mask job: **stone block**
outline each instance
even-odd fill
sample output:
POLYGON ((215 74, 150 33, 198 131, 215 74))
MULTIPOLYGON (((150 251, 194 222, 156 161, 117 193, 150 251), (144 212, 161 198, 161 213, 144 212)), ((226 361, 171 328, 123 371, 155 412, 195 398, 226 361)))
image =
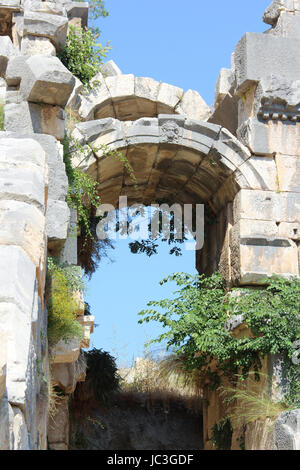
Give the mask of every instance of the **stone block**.
POLYGON ((159 89, 157 100, 157 114, 167 114, 175 110, 176 107, 183 97, 184 92, 183 89, 165 83, 161 83, 159 89))
POLYGON ((230 91, 232 87, 234 78, 233 73, 231 69, 223 68, 222 68, 219 75, 215 88, 215 106, 216 108, 219 104, 225 97, 230 91))
POLYGON ((267 24, 269 24, 273 26, 276 25, 278 19, 281 14, 286 10, 290 11, 291 12, 297 9, 297 4, 298 0, 273 0, 272 2, 267 8, 264 13, 263 17, 263 21, 267 24))
POLYGON ((0 10, 5 10, 18 11, 20 8, 20 0, 1 0, 0 3, 0 10))
POLYGON ((76 77, 75 78, 75 85, 66 105, 66 107, 73 110, 75 109, 78 110, 81 104, 81 97, 79 96, 83 88, 83 85, 81 81, 76 77))
POLYGON ((52 14, 46 13, 38 13, 29 11, 25 11, 23 19, 23 29, 20 35, 23 36, 29 35, 34 36, 45 37, 50 39, 57 49, 63 49, 64 47, 67 33, 68 23, 68 19, 59 15, 52 14))
POLYGON ((25 12, 31 12, 44 13, 56 15, 66 16, 66 11, 63 5, 59 2, 48 1, 30 0, 26 0, 24 1, 22 0, 23 6, 25 12))
POLYGON ((24 414, 18 407, 12 405, 13 416, 13 420, 10 424, 10 431, 13 436, 13 450, 30 450, 29 437, 28 431, 24 414))
POLYGON ((290 13, 282 11, 278 19, 276 26, 270 30, 270 34, 279 36, 284 37, 289 37, 293 38, 300 39, 300 15, 291 15, 290 13))
POLYGON ((239 42, 236 47, 234 55, 236 82, 236 89, 240 96, 246 92, 250 85, 257 82, 266 76, 272 74, 284 77, 289 80, 298 80, 300 75, 300 64, 299 55, 300 41, 296 39, 279 37, 270 34, 246 33, 239 42))
POLYGON ((4 136, 0 141, 0 199, 14 199, 36 205, 39 208, 43 208, 45 203, 45 174, 46 170, 45 165, 45 155, 43 150, 39 144, 32 139, 21 139, 7 138, 4 136))
POLYGON ((55 137, 56 139, 61 140, 64 138, 65 117, 64 110, 58 106, 47 105, 45 104, 42 105, 34 103, 29 103, 25 101, 19 103, 13 103, 5 105, 5 120, 4 118, 5 126, 5 130, 18 133, 19 134, 26 134, 35 133, 48 134, 55 137))
POLYGON ((255 190, 242 189, 235 197, 233 208, 234 208, 234 221, 235 223, 242 219, 274 221, 278 223, 283 222, 288 222, 292 223, 299 222, 300 216, 300 193, 290 192, 283 192, 281 193, 269 191, 255 190))
POLYGON ((279 153, 289 155, 299 155, 300 143, 300 123, 292 123, 284 121, 275 121, 261 122, 254 118, 250 118, 238 128, 237 135, 241 142, 249 148, 252 153, 259 155, 272 155, 275 153, 279 153))
POLYGON ((48 198, 54 200, 65 201, 67 195, 68 189, 68 180, 65 169, 65 165, 63 159, 63 146, 52 136, 40 134, 35 134, 32 138, 38 142, 45 152, 46 160, 49 170, 48 194, 48 198))
POLYGON ((243 174, 245 176, 250 187, 254 189, 259 189, 263 188, 269 190, 278 191, 278 177, 277 170, 275 162, 274 157, 257 156, 252 156, 251 159, 240 165, 239 169, 243 174))
POLYGON ((48 435, 49 449, 60 449, 67 450, 69 439, 69 408, 68 404, 69 396, 65 397, 61 397, 56 407, 56 409, 52 417, 50 417, 48 425, 48 435))
MULTIPOLYGON (((103 108, 112 109, 112 103, 111 96, 101 74, 98 85, 93 87, 91 91, 86 95, 81 98, 81 104, 79 110, 79 115, 85 120, 90 120, 94 119, 96 110, 96 113, 99 109, 99 113, 103 114, 103 108)), ((105 115, 102 117, 106 117, 105 115)), ((114 116, 114 114, 111 115, 114 116)))
POLYGON ((300 188, 299 186, 300 176, 300 152, 299 156, 295 156, 276 154, 275 158, 278 176, 278 183, 280 191, 292 191, 299 192, 300 188))
POLYGON ((25 56, 37 55, 50 56, 56 56, 56 51, 55 47, 52 43, 49 38, 27 35, 21 39, 21 53, 25 56))
POLYGON ((0 332, 0 404, 6 392, 6 374, 7 354, 7 345, 6 338, 4 332, 0 332))
MULTIPOLYGON (((10 278, 13 272, 7 273, 8 269, 6 264, 6 274, 7 278, 6 285, 8 291, 5 297, 1 291, 1 297, 3 300, 0 305, 0 314, 1 312, 0 326, 1 330, 6 333, 7 341, 7 372, 6 381, 7 395, 9 402, 13 405, 19 406, 24 412, 32 393, 31 386, 32 381, 31 378, 30 361, 33 360, 30 356, 33 354, 31 340, 31 307, 29 307, 26 299, 22 302, 22 311, 15 303, 21 303, 18 299, 12 299, 10 304, 9 302, 11 286, 15 280, 10 278), (27 305, 23 305, 25 301, 27 305)), ((33 280, 30 272, 29 279, 25 281, 22 287, 24 296, 30 296, 30 290, 29 282, 33 280), (29 290, 26 292, 26 286, 29 290)), ((22 264, 19 269, 24 269, 23 279, 29 274, 26 265, 22 264)), ((20 272, 17 278, 20 283, 20 272)), ((20 291, 16 293, 20 296, 20 291)))
POLYGON ((76 387, 77 382, 81 382, 85 380, 86 370, 86 366, 85 362, 80 360, 80 357, 79 360, 75 362, 71 363, 53 364, 51 368, 51 372, 53 383, 65 392, 63 393, 69 394, 73 393, 76 387))
POLYGON ((82 315, 77 317, 77 319, 82 326, 83 328, 83 337, 80 344, 81 348, 89 348, 90 346, 90 335, 93 333, 94 329, 94 316, 84 315, 82 315))
POLYGON ((231 238, 231 250, 232 256, 231 260, 232 270, 232 279, 235 284, 242 285, 251 285, 264 284, 267 278, 277 275, 285 277, 293 277, 297 276, 299 271, 298 260, 298 249, 295 243, 286 239, 270 239, 254 237, 240 237, 238 230, 233 227, 231 238))
POLYGON ((46 57, 38 55, 34 55, 27 59, 22 75, 20 87, 20 91, 25 100, 32 102, 45 103, 64 107, 66 104, 72 92, 75 85, 75 78, 63 65, 57 57, 46 57))
POLYGON ((178 114, 182 114, 187 116, 192 119, 204 121, 208 120, 212 113, 209 107, 197 91, 191 90, 187 90, 189 91, 185 92, 180 102, 176 107, 175 110, 178 114))
POLYGON ((12 446, 10 444, 10 431, 9 427, 12 411, 11 413, 11 408, 6 397, 5 397, 1 399, 0 400, 0 424, 1 422, 0 431, 0 449, 1 451, 8 450, 12 450, 12 446))
POLYGON ((1 77, 5 77, 6 70, 8 61, 11 56, 16 55, 17 55, 17 52, 12 43, 11 39, 7 36, 1 36, 0 39, 0 75, 1 77))
POLYGON ((212 116, 208 120, 208 122, 221 125, 230 131, 235 136, 237 131, 238 125, 238 97, 227 94, 221 102, 219 102, 217 108, 213 112, 212 116))
POLYGON ((19 55, 21 56, 13 56, 9 58, 6 70, 5 77, 6 82, 8 86, 19 86, 21 80, 22 72, 23 68, 25 67, 26 57, 19 55))
POLYGON ((65 6, 67 14, 69 21, 73 20, 74 19, 80 19, 80 26, 83 27, 87 27, 88 23, 88 10, 89 6, 88 2, 81 2, 72 1, 72 2, 68 3, 70 2, 65 3, 65 6))
POLYGON ((48 199, 47 205, 46 222, 46 231, 48 239, 48 249, 52 256, 58 257, 59 254, 64 245, 68 235, 68 230, 70 218, 70 210, 66 202, 57 200, 48 199))
POLYGON ((44 237, 45 229, 45 218, 42 212, 32 205, 17 201, 0 200, 0 245, 9 245, 21 247, 35 265, 38 267, 40 263, 41 259, 44 255, 45 247, 44 237))
POLYGON ((113 101, 117 101, 126 98, 130 97, 134 97, 134 86, 135 88, 134 79, 134 75, 130 74, 122 75, 110 76, 105 79, 105 83, 113 101))
POLYGON ((122 75, 122 73, 118 66, 117 66, 113 60, 110 60, 101 66, 101 72, 104 78, 106 78, 112 76, 118 76, 122 75))
POLYGON ((276 421, 274 425, 274 430, 275 450, 300 450, 300 412, 299 408, 294 410, 282 413, 276 421))
POLYGON ((71 208, 70 213, 70 220, 67 239, 64 245, 61 255, 60 259, 62 263, 77 265, 77 214, 75 210, 71 208))
POLYGON ((52 358, 54 364, 61 363, 71 363, 77 361, 80 353, 80 339, 73 339, 68 342, 61 340, 56 344, 51 353, 52 358))

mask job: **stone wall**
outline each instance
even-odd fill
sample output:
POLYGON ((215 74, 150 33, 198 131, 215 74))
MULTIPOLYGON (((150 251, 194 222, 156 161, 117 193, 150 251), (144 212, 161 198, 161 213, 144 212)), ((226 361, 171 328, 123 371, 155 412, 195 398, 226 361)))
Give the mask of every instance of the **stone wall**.
MULTIPOLYGON (((4 112, 5 116, 4 131, 0 132, 0 216, 1 220, 0 241, 0 276, 1 280, 0 295, 0 381, 1 385, 0 402, 0 449, 46 449, 50 375, 47 339, 47 312, 44 297, 47 254, 58 256, 66 242, 70 220, 70 211, 65 201, 68 187, 68 182, 63 161, 63 150, 61 142, 64 136, 65 108, 77 81, 56 56, 57 49, 64 46, 69 21, 82 21, 85 25, 88 5, 84 3, 5 0, 0 2, 0 30, 1 96, 5 102, 4 112)), ((75 353, 69 354, 70 345, 59 344, 55 352, 52 379, 69 393, 72 388, 69 383, 81 378, 75 365, 80 352, 80 344, 76 344, 75 353)), ((87 338, 83 347, 89 346, 87 338)), ((71 259, 72 263, 77 264, 77 259, 71 259)), ((64 260, 69 261, 67 253, 64 260)))

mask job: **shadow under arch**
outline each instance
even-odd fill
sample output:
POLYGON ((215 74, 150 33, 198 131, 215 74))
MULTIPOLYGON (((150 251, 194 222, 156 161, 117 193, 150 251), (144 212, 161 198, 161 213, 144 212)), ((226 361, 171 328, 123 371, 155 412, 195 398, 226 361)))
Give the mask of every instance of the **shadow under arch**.
POLYGON ((120 121, 113 118, 106 118, 77 124, 72 135, 84 145, 88 145, 88 156, 82 161, 75 157, 74 164, 89 174, 99 182, 99 190, 102 203, 112 204, 117 207, 119 196, 126 195, 128 199, 128 204, 139 203, 149 206, 159 200, 165 199, 181 204, 205 204, 212 216, 211 224, 206 227, 206 237, 203 250, 196 255, 196 265, 199 271, 208 273, 220 268, 226 278, 230 261, 224 247, 228 225, 232 217, 232 204, 237 193, 242 189, 264 189, 268 187, 251 162, 251 153, 227 130, 218 125, 191 119, 183 115, 170 115, 160 115, 156 118, 142 118, 135 121, 120 121), (112 157, 107 157, 107 149, 119 152, 132 166, 138 185, 138 189, 121 161, 112 157))

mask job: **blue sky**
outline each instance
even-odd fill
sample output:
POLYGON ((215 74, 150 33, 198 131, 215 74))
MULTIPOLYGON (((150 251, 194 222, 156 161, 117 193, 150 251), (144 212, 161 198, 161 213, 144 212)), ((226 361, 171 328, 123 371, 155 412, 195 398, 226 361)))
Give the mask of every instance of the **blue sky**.
MULTIPOLYGON (((198 91, 209 105, 213 104, 214 88, 221 67, 230 67, 230 58, 236 44, 245 32, 262 32, 269 28, 261 20, 265 8, 270 4, 272 0, 216 0, 209 2, 202 0, 106 0, 106 6, 111 15, 107 18, 97 20, 96 24, 102 32, 101 43, 111 41, 112 50, 107 58, 114 60, 124 73, 132 73, 137 76, 146 76, 181 87, 185 90, 194 89, 198 91)), ((131 255, 126 240, 117 242, 110 255, 114 262, 104 260, 88 285, 86 299, 90 304, 98 325, 91 339, 91 346, 109 351, 118 358, 118 363, 122 366, 130 364, 134 358, 142 354, 144 343, 162 332, 157 325, 147 324, 142 326, 137 324, 138 312, 145 307, 148 301, 168 297, 175 287, 171 285, 159 286, 159 281, 165 276, 174 272, 195 272, 194 266, 195 252, 183 250, 183 257, 168 256, 168 246, 162 246, 158 255, 149 258, 145 255, 131 255)))

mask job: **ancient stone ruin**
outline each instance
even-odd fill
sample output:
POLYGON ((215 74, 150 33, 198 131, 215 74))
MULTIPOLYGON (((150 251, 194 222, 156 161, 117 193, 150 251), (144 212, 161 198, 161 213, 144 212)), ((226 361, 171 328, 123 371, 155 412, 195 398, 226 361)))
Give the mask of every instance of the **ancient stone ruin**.
MULTIPOLYGON (((72 134, 84 145, 88 144, 89 156, 80 167, 99 182, 102 202, 116 205, 120 195, 127 195, 129 203, 142 202, 147 205, 156 198, 166 198, 172 194, 179 203, 204 203, 217 217, 211 226, 203 248, 197 255, 196 268, 207 275, 218 269, 230 285, 256 286, 275 273, 284 277, 299 276, 300 208, 300 0, 274 0, 264 14, 263 20, 271 27, 264 33, 246 33, 238 43, 232 56, 232 69, 222 69, 216 86, 214 110, 210 110, 197 91, 186 90, 148 78, 124 75, 111 60, 95 78, 100 83, 87 94, 81 94, 82 85, 55 55, 64 46, 69 24, 87 25, 88 3, 68 1, 0 0, 0 96, 4 105, 4 129, 0 134, 0 449, 67 449, 69 441, 68 428, 68 395, 74 391, 77 382, 84 380, 85 372, 80 359, 80 349, 89 347, 89 337, 93 330, 94 317, 84 314, 83 298, 77 319, 84 326, 84 339, 68 342, 60 341, 49 358, 47 338, 47 311, 45 299, 47 254, 54 255, 73 265, 77 265, 76 215, 66 204, 68 184, 63 157, 62 141, 65 131, 65 108, 71 109, 80 119, 72 134), (137 193, 121 162, 103 158, 101 149, 104 145, 125 155, 133 168, 139 188, 137 193), (48 416, 50 367, 53 380, 66 394, 56 411, 55 419, 48 416)), ((300 409, 280 415, 270 436, 252 423, 246 430, 246 449, 300 449, 300 409)), ((222 411, 217 391, 209 395, 210 407, 203 411, 204 437, 222 411)), ((268 357, 264 366, 268 374, 278 380, 276 357, 268 357)), ((240 332, 243 319, 233 319, 231 328, 240 332)))

